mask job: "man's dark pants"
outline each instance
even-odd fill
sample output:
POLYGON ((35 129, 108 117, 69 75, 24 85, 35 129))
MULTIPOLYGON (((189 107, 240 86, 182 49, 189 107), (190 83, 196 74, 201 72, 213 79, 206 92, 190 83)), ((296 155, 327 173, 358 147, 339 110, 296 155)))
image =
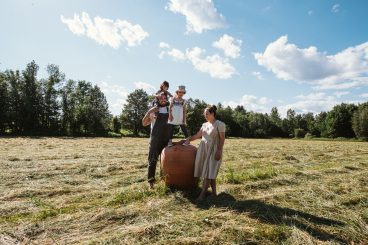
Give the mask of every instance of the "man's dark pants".
POLYGON ((168 120, 168 113, 158 113, 157 116, 156 121, 151 131, 148 159, 148 181, 150 182, 154 182, 155 178, 156 166, 158 158, 162 150, 167 146, 169 139, 169 130, 167 122, 168 120))

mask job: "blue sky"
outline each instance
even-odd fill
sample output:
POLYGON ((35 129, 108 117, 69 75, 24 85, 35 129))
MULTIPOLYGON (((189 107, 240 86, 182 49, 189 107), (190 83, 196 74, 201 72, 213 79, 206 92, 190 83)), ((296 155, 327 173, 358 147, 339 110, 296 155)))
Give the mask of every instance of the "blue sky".
POLYGON ((106 95, 113 115, 119 114, 128 94, 138 87, 152 94, 164 79, 170 82, 170 91, 174 92, 179 84, 187 87, 186 97, 201 99, 209 103, 220 103, 231 106, 242 105, 249 111, 268 112, 276 105, 283 116, 289 107, 300 113, 325 111, 342 102, 357 103, 368 101, 368 26, 365 21, 368 14, 368 0, 343 1, 313 0, 308 1, 274 0, 243 1, 239 0, 120 0, 112 1, 82 0, 77 1, 31 0, 1 0, 0 30, 0 70, 25 68, 26 64, 33 60, 40 66, 39 78, 45 77, 47 64, 57 64, 69 79, 86 80, 99 85, 106 95))

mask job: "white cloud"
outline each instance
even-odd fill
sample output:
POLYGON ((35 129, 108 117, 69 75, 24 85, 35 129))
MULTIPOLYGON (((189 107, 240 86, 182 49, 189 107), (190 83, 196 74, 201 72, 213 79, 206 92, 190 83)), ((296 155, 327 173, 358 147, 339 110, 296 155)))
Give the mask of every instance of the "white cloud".
POLYGON ((207 56, 203 58, 202 55, 206 51, 198 47, 194 47, 194 48, 186 50, 186 55, 195 68, 196 69, 202 72, 209 73, 211 77, 221 79, 228 79, 232 77, 236 73, 236 69, 230 64, 227 58, 222 57, 217 54, 211 55, 212 56, 207 56))
MULTIPOLYGON (((186 54, 183 52, 175 48, 172 48, 172 49, 164 51, 161 51, 159 55, 159 58, 162 59, 165 57, 163 56, 168 56, 172 58, 176 61, 182 61, 187 59, 186 54)), ((165 49, 167 48, 165 47, 164 47, 165 49)))
POLYGON ((172 49, 171 50, 167 52, 167 55, 171 56, 174 60, 184 60, 186 59, 186 55, 181 51, 177 49, 174 48, 172 49))
POLYGON ((118 85, 110 83, 104 82, 99 82, 97 84, 106 97, 107 101, 109 105, 109 109, 113 115, 118 115, 120 114, 124 104, 126 103, 126 100, 129 93, 127 89, 125 87, 118 85))
POLYGON ((364 98, 368 98, 368 93, 363 93, 365 94, 361 94, 360 97, 364 98))
POLYGON ((318 51, 317 48, 312 46, 305 49, 298 48, 295 44, 288 43, 287 36, 283 36, 268 45, 263 53, 255 53, 254 56, 259 65, 263 66, 274 73, 277 78, 285 80, 293 80, 299 82, 308 82, 314 85, 313 89, 344 89, 361 86, 368 86, 368 42, 358 45, 354 47, 350 47, 334 55, 327 55, 318 51))
POLYGON ((331 9, 331 12, 336 13, 338 13, 340 10, 340 5, 338 4, 334 4, 331 9))
POLYGON ((334 95, 338 98, 339 98, 350 93, 349 91, 337 91, 339 92, 335 92, 334 95))
POLYGON ((261 73, 259 72, 254 71, 253 73, 252 71, 252 75, 254 76, 259 80, 264 80, 264 79, 261 73))
POLYGON ((159 45, 160 48, 170 48, 170 45, 164 42, 160 42, 159 45))
POLYGON ((278 107, 280 114, 282 117, 286 117, 286 113, 288 109, 292 109, 296 111, 298 113, 306 113, 311 112, 315 114, 320 112, 323 111, 328 111, 332 109, 335 105, 341 103, 333 96, 329 96, 324 93, 320 92, 318 93, 313 93, 306 95, 299 95, 295 97, 298 100, 294 103, 283 105, 278 107))
POLYGON ((145 90, 148 94, 152 94, 156 92, 156 90, 154 86, 148 83, 140 81, 136 82, 134 82, 134 84, 137 89, 141 89, 145 90))
POLYGON ((360 82, 356 81, 345 82, 343 83, 332 80, 330 81, 318 82, 317 85, 312 87, 313 89, 318 90, 330 90, 335 89, 333 90, 347 89, 355 87, 367 85, 368 83, 363 81, 360 82))
POLYGON ((77 35, 85 35, 90 38, 94 40, 98 43, 102 45, 108 45, 115 49, 120 47, 121 43, 125 43, 129 47, 140 45, 143 40, 149 36, 149 35, 140 25, 136 24, 135 25, 125 20, 118 19, 115 21, 110 19, 104 18, 97 16, 91 20, 88 14, 84 12, 82 12, 81 16, 74 14, 74 17, 69 19, 61 15, 61 21, 68 26, 69 30, 73 33, 77 35))
POLYGON ((128 94, 128 92, 125 88, 125 87, 119 85, 107 83, 108 82, 100 82, 102 83, 98 83, 98 85, 103 93, 106 94, 115 94, 123 97, 126 98, 128 94))
POLYGON ((236 74, 236 69, 229 63, 229 59, 216 54, 205 56, 203 55, 207 52, 205 50, 198 47, 188 49, 184 52, 180 50, 173 48, 169 50, 160 51, 159 58, 163 59, 166 56, 172 57, 176 61, 189 61, 193 65, 196 70, 206 73, 208 73, 211 77, 219 79, 228 79, 232 77, 232 76, 236 74))
POLYGON ((73 19, 66 19, 62 14, 61 17, 60 16, 62 22, 67 25, 71 32, 77 35, 84 35, 86 31, 84 24, 80 18, 79 15, 75 14, 74 15, 73 19))
POLYGON ((219 49, 224 51, 225 56, 232 58, 238 58, 240 55, 241 48, 240 47, 242 44, 242 40, 235 39, 235 38, 226 34, 225 34, 217 41, 213 42, 212 46, 219 49))
POLYGON ((120 98, 122 99, 118 99, 111 101, 111 104, 109 101, 109 108, 112 114, 115 115, 119 115, 122 111, 122 107, 123 109, 124 104, 126 104, 126 99, 128 98, 120 98))
POLYGON ((169 0, 168 4, 165 8, 175 13, 183 14, 186 18, 186 28, 188 33, 201 33, 205 30, 210 30, 225 27, 225 21, 223 15, 219 14, 213 4, 212 0, 169 0))
POLYGON ((243 106, 246 110, 251 111, 265 113, 269 113, 270 109, 269 105, 272 100, 268 98, 264 97, 259 98, 253 95, 245 95, 238 101, 224 101, 222 104, 225 106, 229 106, 233 108, 234 108, 239 105, 243 106))
POLYGON ((279 111, 281 116, 286 117, 286 113, 288 109, 292 109, 299 113, 306 113, 311 112, 317 114, 323 111, 330 111, 334 106, 339 104, 344 103, 358 104, 364 102, 361 100, 345 100, 337 99, 337 97, 325 94, 326 93, 312 93, 308 95, 299 95, 294 98, 299 99, 294 103, 288 104, 286 105, 278 106, 279 111))

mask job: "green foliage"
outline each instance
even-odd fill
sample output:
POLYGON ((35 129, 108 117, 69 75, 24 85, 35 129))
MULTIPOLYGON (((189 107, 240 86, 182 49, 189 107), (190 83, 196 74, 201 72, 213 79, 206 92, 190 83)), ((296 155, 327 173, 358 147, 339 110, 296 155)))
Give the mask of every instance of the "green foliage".
POLYGON ((348 138, 355 137, 355 134, 352 128, 352 121, 353 113, 357 110, 357 106, 352 104, 348 104, 342 103, 343 104, 334 106, 332 110, 328 112, 326 119, 326 127, 327 135, 330 137, 335 138, 340 137, 344 137, 348 138))
POLYGON ((20 90, 22 106, 21 107, 21 125, 22 129, 26 132, 33 133, 38 133, 41 129, 42 112, 43 112, 41 84, 37 79, 37 74, 40 67, 33 61, 27 65, 26 69, 22 73, 23 80, 21 78, 20 90))
POLYGON ((298 129, 294 129, 294 134, 295 138, 304 138, 306 134, 306 131, 305 130, 301 128, 296 128, 298 129))
MULTIPOLYGON (((128 95, 127 103, 123 106, 121 115, 113 117, 110 114, 105 96, 99 88, 86 81, 65 80, 65 76, 56 65, 51 64, 47 66, 48 78, 37 80, 38 65, 33 61, 27 64, 25 71, 9 70, 0 73, 0 134, 51 135, 87 135, 91 136, 106 135, 111 131, 116 135, 131 136, 148 136, 150 127, 143 127, 141 121, 154 98, 141 89, 136 90, 128 95)), ((351 104, 344 104, 336 105, 330 112, 322 112, 316 115, 312 113, 298 114, 292 109, 288 109, 286 117, 282 119, 277 108, 272 107, 270 114, 248 111, 242 105, 235 108, 224 107, 219 103, 217 107, 217 118, 226 124, 226 136, 237 137, 265 138, 272 137, 291 137, 302 138, 307 134, 307 138, 318 137, 342 139, 358 137, 364 139, 368 139, 367 103, 358 106, 351 104)), ((201 127, 205 120, 203 113, 207 105, 205 101, 189 98, 187 106, 187 127, 191 135, 195 134, 201 127)))
POLYGON ((207 107, 207 103, 203 101, 190 99, 188 100, 187 109, 187 127, 190 134, 192 135, 198 132, 202 125, 205 121, 204 114, 203 114, 206 107, 207 107))
POLYGON ((315 120, 313 126, 314 130, 315 128, 315 133, 314 135, 318 137, 326 137, 328 136, 327 132, 326 121, 327 116, 327 112, 321 112, 315 116, 315 120))
POLYGON ((134 136, 138 136, 140 132, 148 134, 147 128, 144 128, 142 124, 142 120, 145 114, 148 109, 149 102, 147 93, 142 89, 137 89, 128 95, 126 103, 123 107, 121 116, 122 128, 128 129, 132 131, 134 136))
POLYGON ((283 123, 281 118, 276 107, 273 107, 269 116, 269 120, 271 124, 270 127, 270 136, 275 137, 284 137, 288 135, 288 134, 283 131, 283 123))
POLYGON ((366 140, 368 139, 368 102, 358 106, 358 109, 354 112, 353 116, 352 125, 354 131, 357 137, 362 138, 366 140))
POLYGON ((7 70, 5 73, 5 77, 6 81, 9 85, 9 101, 8 106, 9 104, 9 109, 8 126, 13 133, 18 133, 22 131, 21 125, 22 119, 22 111, 23 103, 21 95, 21 76, 19 71, 18 70, 14 71, 7 70))
POLYGON ((248 115, 249 125, 249 130, 252 135, 251 136, 258 138, 264 138, 269 136, 271 123, 270 122, 268 116, 261 113, 250 112, 248 115))
POLYGON ((107 133, 111 119, 106 98, 97 85, 93 86, 91 83, 84 81, 79 81, 77 84, 74 80, 69 80, 62 90, 62 124, 63 131, 69 135, 103 135, 107 133))
POLYGON ((237 136, 240 134, 241 130, 241 128, 239 124, 237 124, 236 120, 235 122, 234 113, 233 111, 229 106, 225 108, 221 107, 218 107, 217 112, 217 119, 219 119, 221 121, 226 122, 226 135, 231 136, 237 136))
POLYGON ((120 117, 114 116, 111 122, 111 128, 114 133, 120 134, 121 126, 121 122, 119 118, 120 117))
POLYGON ((247 113, 243 107, 238 107, 234 109, 233 115, 234 121, 237 126, 236 129, 232 130, 234 135, 240 137, 245 137, 250 135, 249 125, 249 121, 247 113))
POLYGON ((109 129, 110 115, 107 102, 105 97, 98 86, 92 86, 92 84, 84 81, 75 82, 70 80, 64 84, 65 76, 56 65, 47 65, 48 79, 37 80, 37 75, 39 68, 35 61, 31 61, 23 72, 9 70, 4 73, 0 73, 0 119, 0 133, 9 132, 14 134, 37 135, 44 134, 53 135, 57 134, 78 135, 101 135, 106 133, 109 129))
POLYGON ((304 138, 309 139, 310 139, 314 138, 313 134, 309 133, 306 133, 304 137, 304 138))
POLYGON ((6 83, 5 78, 5 74, 4 74, 0 72, 0 135, 2 132, 3 134, 6 129, 7 124, 9 116, 9 94, 8 83, 6 83))
POLYGON ((43 102, 43 106, 42 125, 44 130, 48 132, 54 132, 60 130, 60 110, 61 106, 58 100, 60 92, 60 87, 65 79, 65 75, 60 71, 58 66, 52 64, 47 66, 47 71, 49 75, 47 80, 42 81, 43 102))

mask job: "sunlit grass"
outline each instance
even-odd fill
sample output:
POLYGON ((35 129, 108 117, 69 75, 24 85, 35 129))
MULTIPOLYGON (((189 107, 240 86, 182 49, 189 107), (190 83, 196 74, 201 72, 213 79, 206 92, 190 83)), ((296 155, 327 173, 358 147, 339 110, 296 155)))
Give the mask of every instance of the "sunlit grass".
POLYGON ((0 241, 4 240, 32 244, 225 244, 368 244, 368 150, 367 143, 346 141, 288 140, 226 139, 222 164, 218 177, 218 197, 209 197, 203 202, 195 202, 200 189, 186 191, 168 189, 163 182, 158 182, 155 189, 149 189, 146 182, 148 138, 0 138, 0 241))

